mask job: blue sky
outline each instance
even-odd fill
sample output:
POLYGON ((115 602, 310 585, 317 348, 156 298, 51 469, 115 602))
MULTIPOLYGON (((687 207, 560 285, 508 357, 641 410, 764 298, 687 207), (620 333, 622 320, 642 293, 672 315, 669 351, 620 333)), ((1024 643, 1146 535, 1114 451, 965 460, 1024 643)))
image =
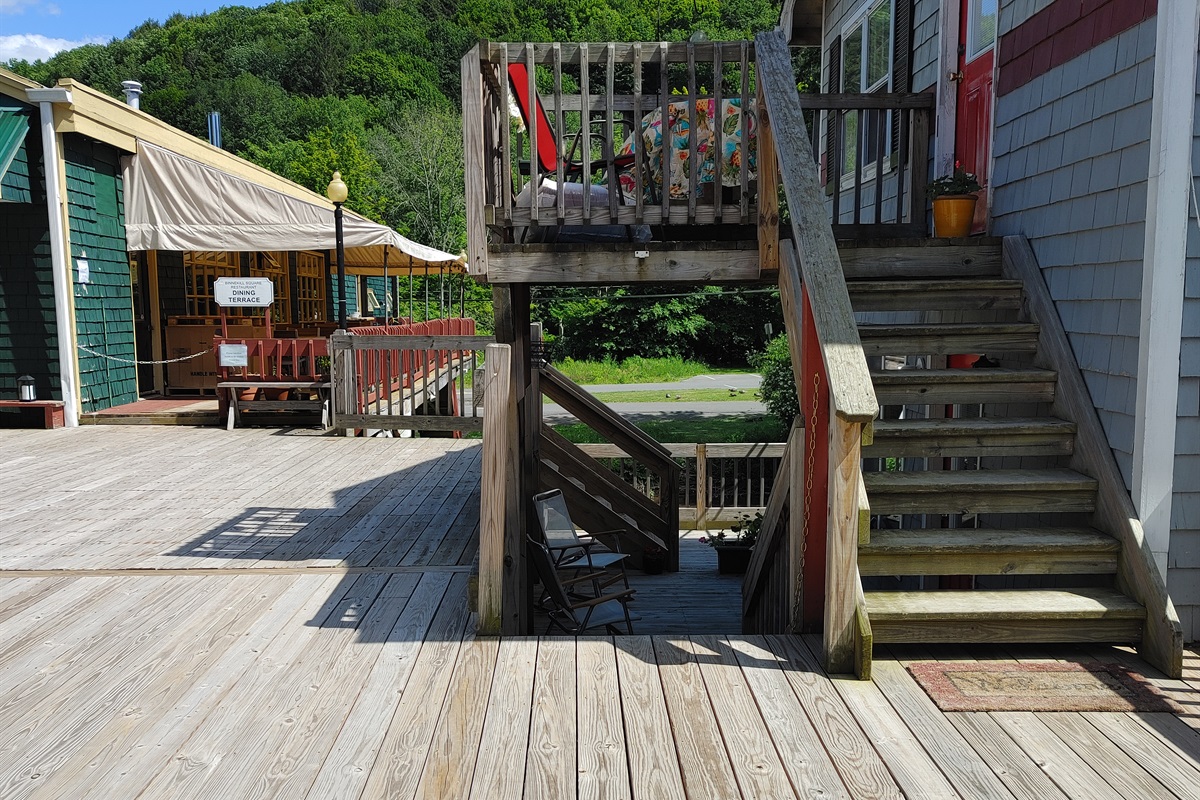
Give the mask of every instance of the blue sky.
POLYGON ((163 21, 175 12, 191 15, 204 13, 229 5, 263 5, 259 0, 245 0, 241 2, 214 0, 169 0, 165 3, 148 0, 0 0, 0 62, 16 57, 28 59, 47 58, 55 52, 91 42, 105 42, 124 35, 148 19, 163 21))

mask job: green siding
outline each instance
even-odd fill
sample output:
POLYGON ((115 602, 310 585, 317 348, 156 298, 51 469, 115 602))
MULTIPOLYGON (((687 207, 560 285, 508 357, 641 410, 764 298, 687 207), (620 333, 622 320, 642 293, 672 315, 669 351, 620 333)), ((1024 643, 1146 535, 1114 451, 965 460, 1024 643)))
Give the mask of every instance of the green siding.
POLYGON ((118 150, 77 135, 68 134, 64 137, 77 337, 80 345, 105 356, 79 351, 82 410, 87 413, 134 401, 137 397, 136 366, 115 359, 135 360, 135 347, 130 272, 124 231, 123 194, 118 150), (79 283, 78 262, 86 254, 90 275, 88 284, 79 283))
POLYGON ((15 183, 13 175, 23 177, 21 202, 0 202, 0 397, 10 399, 17 396, 17 377, 28 374, 35 378, 37 394, 42 398, 61 399, 50 243, 44 186, 40 180, 31 186, 29 179, 29 164, 34 164, 35 175, 41 172, 41 149, 39 137, 30 135, 3 181, 3 199, 12 201, 15 183))

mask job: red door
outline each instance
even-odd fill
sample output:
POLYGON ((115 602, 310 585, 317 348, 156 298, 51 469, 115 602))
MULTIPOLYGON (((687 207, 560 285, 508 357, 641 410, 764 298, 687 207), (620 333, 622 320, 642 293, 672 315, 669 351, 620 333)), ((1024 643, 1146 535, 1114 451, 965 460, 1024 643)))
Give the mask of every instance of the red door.
POLYGON ((993 80, 998 0, 962 0, 959 53, 959 63, 955 147, 956 162, 960 163, 963 170, 975 174, 984 188, 977 204, 973 231, 984 231, 987 215, 986 205, 991 134, 991 116, 993 101, 993 80))

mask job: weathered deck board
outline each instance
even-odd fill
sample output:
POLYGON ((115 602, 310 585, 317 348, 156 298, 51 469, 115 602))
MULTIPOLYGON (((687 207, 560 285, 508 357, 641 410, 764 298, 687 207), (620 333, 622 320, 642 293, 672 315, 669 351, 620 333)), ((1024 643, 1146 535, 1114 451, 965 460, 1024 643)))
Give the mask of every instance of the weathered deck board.
POLYGON ((0 477, 0 798, 241 797, 338 798, 550 797, 651 799, 773 797, 1190 797, 1200 781, 1196 655, 1183 681, 1168 681, 1123 648, 893 647, 893 660, 876 660, 877 686, 825 676, 803 638, 737 635, 738 579, 717 575, 712 552, 689 534, 681 544, 685 573, 634 577, 639 636, 476 639, 464 604, 478 521, 478 444, 458 439, 359 440, 261 431, 98 426, 69 431, 0 431, 0 449, 25 468, 0 477), (1132 664, 1188 708, 1189 714, 941 714, 918 690, 903 666, 908 659, 1097 659, 1132 664))

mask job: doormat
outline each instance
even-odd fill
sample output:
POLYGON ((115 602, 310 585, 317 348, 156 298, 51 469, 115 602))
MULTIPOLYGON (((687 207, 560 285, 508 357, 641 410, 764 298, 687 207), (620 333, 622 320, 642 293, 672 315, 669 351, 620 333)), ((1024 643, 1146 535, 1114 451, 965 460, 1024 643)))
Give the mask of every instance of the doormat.
POLYGON ((1183 709, 1141 676, 1117 664, 1060 662, 1030 663, 996 662, 918 662, 907 668, 941 711, 1073 711, 1154 712, 1183 713, 1183 709))

